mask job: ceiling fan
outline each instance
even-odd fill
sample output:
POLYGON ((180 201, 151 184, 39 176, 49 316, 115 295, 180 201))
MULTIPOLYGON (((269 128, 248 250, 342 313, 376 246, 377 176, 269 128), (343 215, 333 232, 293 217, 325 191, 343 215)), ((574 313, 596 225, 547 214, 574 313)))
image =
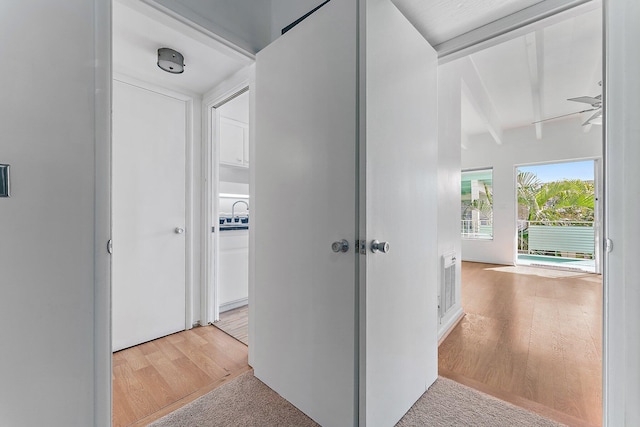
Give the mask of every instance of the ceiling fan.
MULTIPOLYGON (((578 114, 589 112, 594 112, 589 117, 582 125, 583 126, 594 124, 601 124, 602 108, 603 103, 602 100, 602 96, 601 94, 594 97, 588 96, 582 96, 574 98, 569 98, 568 101, 579 102, 589 104, 592 108, 582 110, 549 118, 534 122, 532 124, 538 123, 578 114)), ((602 81, 600 81, 598 86, 602 86, 602 81)))

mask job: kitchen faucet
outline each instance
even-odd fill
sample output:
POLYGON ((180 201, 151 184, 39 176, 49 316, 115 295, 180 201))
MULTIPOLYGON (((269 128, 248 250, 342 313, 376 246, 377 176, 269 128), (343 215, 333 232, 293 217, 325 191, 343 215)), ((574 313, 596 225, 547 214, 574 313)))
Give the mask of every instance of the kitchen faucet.
POLYGON ((246 209, 247 211, 249 210, 249 206, 247 202, 243 200, 239 200, 235 202, 234 202, 232 206, 232 221, 234 220, 235 216, 235 208, 236 204, 240 203, 244 203, 246 205, 246 209))

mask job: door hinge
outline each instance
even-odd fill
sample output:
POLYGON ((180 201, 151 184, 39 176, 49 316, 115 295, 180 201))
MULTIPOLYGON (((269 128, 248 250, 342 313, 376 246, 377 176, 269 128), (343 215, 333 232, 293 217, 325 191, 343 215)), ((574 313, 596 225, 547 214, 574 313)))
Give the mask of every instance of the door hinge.
POLYGON ((613 243, 611 239, 607 238, 604 242, 604 248, 605 252, 610 253, 612 252, 613 248, 613 243))
POLYGON ((356 240, 356 247, 358 252, 362 255, 366 255, 367 253, 367 251, 366 240, 356 240))
POLYGON ((107 243, 107 250, 108 254, 112 254, 113 252, 113 248, 112 241, 110 238, 107 243))

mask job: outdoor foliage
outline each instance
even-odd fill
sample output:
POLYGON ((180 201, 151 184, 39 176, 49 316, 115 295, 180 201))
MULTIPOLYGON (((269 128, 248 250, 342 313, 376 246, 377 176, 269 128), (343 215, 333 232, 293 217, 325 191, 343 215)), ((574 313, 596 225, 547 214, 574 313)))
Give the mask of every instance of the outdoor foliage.
POLYGON ((518 204, 518 219, 530 221, 564 221, 572 223, 581 222, 592 222, 594 218, 594 185, 593 181, 571 180, 566 180, 543 183, 532 172, 519 172, 517 178, 518 204))
MULTIPOLYGON (((517 178, 518 212, 518 250, 523 251, 529 251, 529 225, 570 226, 582 226, 589 227, 593 226, 594 216, 594 181, 572 180, 565 180, 542 183, 533 172, 519 172, 517 178)), ((543 251, 544 255, 561 256, 553 251, 543 251)), ((593 256, 588 254, 581 255, 587 257, 593 256)))
POLYGON ((491 219, 492 217, 493 204, 492 191, 491 187, 486 183, 482 183, 485 191, 481 198, 471 201, 463 201, 463 218, 469 217, 470 212, 475 211, 479 211, 482 218, 485 219, 491 219))

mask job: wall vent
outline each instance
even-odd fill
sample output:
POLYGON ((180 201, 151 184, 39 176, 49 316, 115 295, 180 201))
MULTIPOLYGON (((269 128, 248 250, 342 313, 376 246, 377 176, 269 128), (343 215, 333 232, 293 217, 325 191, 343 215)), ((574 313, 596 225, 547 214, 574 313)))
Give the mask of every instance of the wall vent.
POLYGON ((456 264, 457 260, 455 252, 450 252, 442 255, 441 274, 441 282, 440 297, 439 312, 440 318, 441 320, 456 303, 456 264))

